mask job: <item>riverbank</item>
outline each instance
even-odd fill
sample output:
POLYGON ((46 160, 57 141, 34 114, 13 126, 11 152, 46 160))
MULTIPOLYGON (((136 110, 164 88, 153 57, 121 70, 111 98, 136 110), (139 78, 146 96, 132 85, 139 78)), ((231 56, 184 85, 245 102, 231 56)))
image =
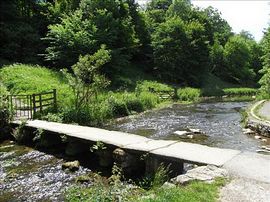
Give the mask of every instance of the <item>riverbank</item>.
POLYGON ((269 103, 269 101, 263 100, 261 100, 252 105, 248 111, 247 123, 247 127, 250 128, 255 131, 266 137, 270 137, 270 122, 267 117, 268 117, 269 103))
POLYGON ((120 86, 117 89, 107 88, 94 93, 83 106, 75 107, 75 97, 73 90, 64 74, 45 67, 21 64, 15 64, 3 67, 0 71, 0 78, 11 94, 30 94, 51 91, 53 88, 57 90, 58 111, 46 110, 43 114, 39 114, 36 118, 52 121, 67 123, 76 123, 81 125, 96 126, 100 126, 113 119, 139 113, 166 105, 168 103, 176 102, 187 103, 192 103, 213 99, 210 97, 204 98, 204 96, 218 95, 220 100, 235 101, 251 99, 256 92, 256 89, 246 88, 229 88, 229 84, 223 85, 224 89, 219 89, 218 93, 211 90, 208 85, 207 90, 187 87, 180 87, 176 90, 170 85, 151 80, 144 80, 134 79, 131 87, 120 86), (158 92, 164 92, 169 91, 174 92, 174 100, 161 96, 156 93, 151 93, 148 89, 153 89, 158 92))

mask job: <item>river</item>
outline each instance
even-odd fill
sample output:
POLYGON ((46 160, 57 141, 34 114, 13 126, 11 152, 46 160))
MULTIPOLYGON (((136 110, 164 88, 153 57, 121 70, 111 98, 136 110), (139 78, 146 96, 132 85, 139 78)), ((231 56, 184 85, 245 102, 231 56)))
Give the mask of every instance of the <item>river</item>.
POLYGON ((150 111, 139 116, 125 119, 109 126, 107 128, 145 136, 154 139, 166 139, 183 141, 196 143, 211 146, 223 148, 237 149, 243 151, 255 151, 259 149, 261 145, 265 145, 270 143, 268 138, 268 142, 263 142, 260 140, 256 140, 253 135, 247 135, 243 133, 241 122, 242 116, 240 111, 246 108, 251 103, 245 102, 214 102, 212 103, 202 103, 187 105, 175 104, 169 107, 158 110, 150 111), (193 139, 185 138, 181 138, 177 135, 172 134, 176 131, 181 131, 189 129, 200 129, 203 134, 195 136, 193 139))
MULTIPOLYGON (((219 102, 215 103, 203 103, 188 105, 175 104, 169 107, 158 110, 153 110, 131 118, 125 118, 106 127, 106 128, 116 130, 132 133, 149 137, 155 139, 168 139, 191 142, 206 145, 224 148, 238 149, 244 151, 255 151, 262 145, 270 144, 269 138, 266 143, 255 139, 253 135, 245 135, 242 131, 240 110, 245 108, 250 104, 246 102, 219 102), (193 139, 183 138, 173 134, 176 131, 189 129, 187 128, 199 129, 204 133, 193 137, 193 139)), ((79 171, 73 173, 62 170, 61 166, 66 157, 62 153, 50 154, 24 146, 20 146, 11 141, 7 141, 0 144, 0 202, 5 201, 64 201, 64 193, 67 188, 75 184, 76 177, 87 174, 91 172, 89 168, 81 166, 79 171)))

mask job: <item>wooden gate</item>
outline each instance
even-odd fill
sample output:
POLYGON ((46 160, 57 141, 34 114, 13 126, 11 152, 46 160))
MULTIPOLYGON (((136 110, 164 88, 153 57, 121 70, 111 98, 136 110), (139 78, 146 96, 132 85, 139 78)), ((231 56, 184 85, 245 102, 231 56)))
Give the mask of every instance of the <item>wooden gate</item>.
MULTIPOLYGON (((13 115, 13 119, 16 120, 21 119, 25 119, 30 120, 28 119, 33 119, 36 117, 37 113, 41 113, 46 109, 50 107, 54 109, 56 109, 57 105, 56 94, 56 90, 54 89, 53 91, 29 95, 9 95, 6 97, 7 107, 12 113, 13 115)), ((0 99, 3 101, 4 103, 4 99, 0 99)))

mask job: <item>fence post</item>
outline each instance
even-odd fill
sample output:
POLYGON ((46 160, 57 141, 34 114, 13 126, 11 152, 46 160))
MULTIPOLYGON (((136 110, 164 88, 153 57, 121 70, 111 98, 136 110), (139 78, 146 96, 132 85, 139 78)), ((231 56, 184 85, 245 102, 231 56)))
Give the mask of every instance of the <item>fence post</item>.
POLYGON ((39 105, 40 109, 40 113, 42 113, 43 109, 42 108, 42 94, 39 94, 39 103, 40 107, 39 105))
POLYGON ((29 100, 30 104, 29 102, 30 112, 30 119, 33 119, 33 102, 32 97, 33 96, 29 95, 29 100))
POLYGON ((53 89, 53 100, 54 104, 53 102, 54 106, 54 109, 56 112, 57 108, 57 102, 56 93, 56 89, 53 89))
POLYGON ((177 88, 175 86, 174 91, 174 99, 177 99, 178 97, 177 92, 177 88))
POLYGON ((33 110, 33 118, 35 118, 36 114, 36 98, 35 100, 36 96, 34 93, 32 96, 33 110))

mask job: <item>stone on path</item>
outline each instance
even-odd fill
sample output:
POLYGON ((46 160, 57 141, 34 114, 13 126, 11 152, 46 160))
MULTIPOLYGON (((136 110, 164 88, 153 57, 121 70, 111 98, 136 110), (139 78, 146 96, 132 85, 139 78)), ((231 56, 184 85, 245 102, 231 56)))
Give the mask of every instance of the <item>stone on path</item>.
POLYGON ((177 176, 177 177, 172 179, 172 181, 175 185, 176 184, 184 185, 192 181, 197 180, 209 183, 211 183, 216 179, 214 178, 222 177, 226 177, 228 174, 226 170, 212 165, 209 165, 205 166, 201 166, 191 170, 187 171, 187 173, 182 175, 177 176))
POLYGON ((186 162, 198 164, 208 164, 212 165, 221 166, 223 165, 241 152, 236 150, 215 148, 203 145, 194 144, 192 143, 178 142, 166 147, 153 150, 151 153, 157 155, 165 157, 173 157, 176 159, 182 159, 186 162))

